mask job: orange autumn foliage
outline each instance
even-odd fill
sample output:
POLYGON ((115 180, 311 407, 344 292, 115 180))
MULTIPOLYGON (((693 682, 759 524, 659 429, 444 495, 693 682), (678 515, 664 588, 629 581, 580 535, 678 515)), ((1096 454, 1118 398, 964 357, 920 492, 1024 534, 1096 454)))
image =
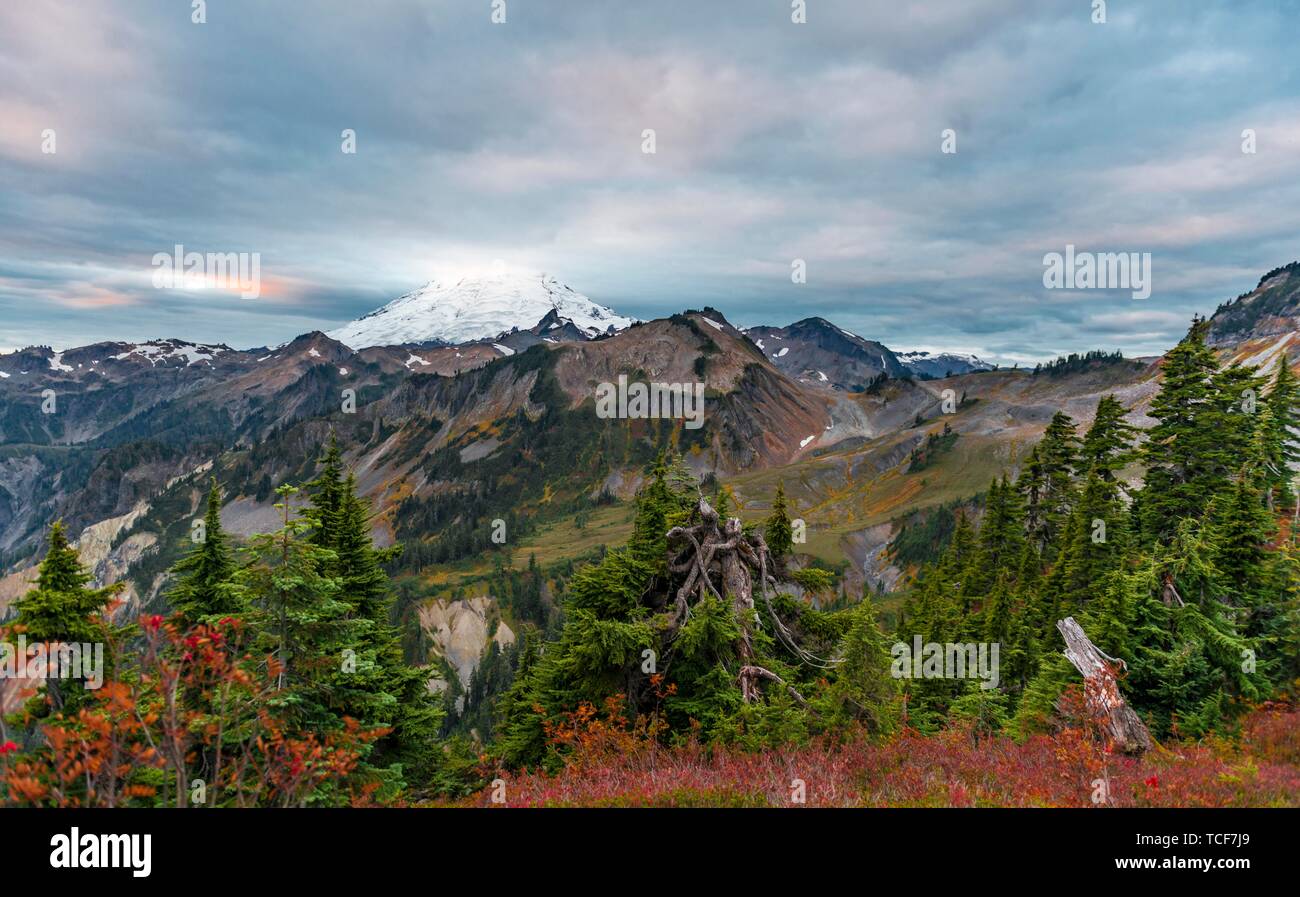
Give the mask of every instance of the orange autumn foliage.
POLYGON ((143 646, 130 676, 106 681, 75 713, 51 712, 43 719, 25 721, 36 728, 39 743, 29 750, 0 755, 0 799, 4 804, 61 807, 174 806, 301 806, 326 793, 333 803, 370 804, 377 784, 353 781, 366 745, 383 734, 382 730, 364 731, 350 718, 342 730, 322 733, 297 731, 276 707, 278 666, 273 658, 255 657, 243 647, 244 625, 234 618, 182 630, 158 616, 140 619, 143 646))

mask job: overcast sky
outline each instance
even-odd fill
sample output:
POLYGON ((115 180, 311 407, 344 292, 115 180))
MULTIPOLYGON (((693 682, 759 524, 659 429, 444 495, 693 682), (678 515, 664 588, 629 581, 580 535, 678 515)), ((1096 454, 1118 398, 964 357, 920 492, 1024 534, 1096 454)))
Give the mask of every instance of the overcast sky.
POLYGON ((210 0, 202 25, 182 0, 6 2, 0 5, 0 349, 167 336, 246 347, 274 343, 351 319, 445 271, 494 261, 543 270, 619 312, 649 318, 711 303, 736 324, 783 324, 815 314, 893 347, 971 351, 1007 362, 1096 348, 1155 354, 1178 340, 1191 316, 1253 287, 1264 272, 1300 256, 1300 99, 1296 31, 1300 6, 1291 0, 1111 0, 1104 25, 1092 23, 1092 0, 807 0, 807 24, 792 24, 789 0, 610 2, 606 0, 506 0, 506 24, 492 24, 492 0, 316 0, 312 3, 210 0), (1153 293, 1044 290, 1043 256, 1070 243, 1082 250, 1151 252, 1153 293), (199 252, 260 252, 262 295, 153 289, 151 259, 177 244, 199 252), (791 260, 806 260, 807 284, 791 284, 791 260), (941 153, 941 132, 955 129, 957 153, 941 153), (1256 131, 1257 153, 1242 153, 1242 131, 1256 131), (342 130, 356 131, 356 154, 342 152, 342 130), (643 130, 655 130, 656 153, 643 153, 643 130))

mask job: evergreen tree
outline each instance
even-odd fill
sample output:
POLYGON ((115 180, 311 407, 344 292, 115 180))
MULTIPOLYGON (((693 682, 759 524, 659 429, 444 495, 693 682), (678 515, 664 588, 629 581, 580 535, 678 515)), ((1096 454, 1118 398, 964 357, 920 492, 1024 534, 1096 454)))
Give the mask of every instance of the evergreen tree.
POLYGON ((1023 496, 1025 511, 1025 531, 1041 556, 1045 540, 1046 512, 1043 499, 1046 488, 1043 466, 1039 457, 1038 444, 1034 444, 1016 480, 1016 489, 1023 496))
POLYGON ((765 524, 765 535, 767 544, 773 556, 779 562, 793 552, 793 533, 791 520, 788 514, 783 484, 779 480, 772 506, 772 511, 765 524))
POLYGON ((1095 470, 1101 479, 1108 482, 1114 480, 1116 472, 1135 459, 1132 450, 1136 428, 1126 422, 1124 418, 1128 411, 1114 395, 1106 395, 1099 401, 1093 423, 1085 435, 1082 445, 1080 463, 1081 471, 1095 470))
POLYGON ((405 663, 400 633, 392 621, 393 594, 385 566, 400 557, 402 546, 380 549, 373 544, 369 504, 357 494, 355 476, 345 471, 337 438, 332 433, 317 477, 309 484, 311 505, 302 517, 311 524, 310 541, 321 550, 317 557, 317 574, 338 584, 336 598, 343 610, 334 621, 334 637, 342 639, 344 662, 330 682, 330 709, 336 716, 352 718, 368 729, 383 728, 390 732, 375 744, 367 765, 372 769, 387 768, 390 785, 394 787, 404 774, 428 781, 438 760, 436 743, 443 716, 440 705, 427 688, 428 674, 405 663))
POLYGON ((1230 472, 1238 470, 1248 457, 1253 433, 1253 415, 1244 412, 1246 390, 1257 391, 1261 383, 1249 371, 1236 365, 1221 372, 1213 351, 1204 343, 1208 321, 1195 319, 1186 337, 1165 358, 1161 390, 1152 402, 1150 413, 1159 422, 1149 431, 1143 454, 1146 470, 1142 500, 1143 530, 1147 540, 1169 541, 1182 519, 1201 516, 1215 498, 1228 487, 1230 472))
POLYGON ((1271 577, 1269 569, 1270 557, 1268 546, 1276 532, 1276 521, 1264 506, 1260 493, 1243 472, 1229 491, 1218 497, 1212 510, 1211 517, 1214 534, 1213 563, 1222 580, 1221 588, 1243 600, 1253 602, 1261 597, 1271 577))
MULTIPOLYGON (((126 586, 123 582, 100 588, 88 588, 93 576, 81 564, 77 551, 69 543, 61 519, 51 525, 46 556, 40 565, 35 587, 15 602, 16 616, 14 623, 19 626, 29 642, 91 644, 104 642, 106 635, 105 622, 98 617, 107 604, 126 586)), ((46 694, 55 710, 70 710, 81 703, 85 696, 84 684, 77 680, 63 680, 52 675, 46 679, 46 694)))
POLYGON ((1054 560, 1059 547, 1059 536, 1068 519, 1074 500, 1073 477, 1079 465, 1079 443, 1073 420, 1062 412, 1056 412, 1037 447, 1037 482, 1032 486, 1038 490, 1036 516, 1038 529, 1030 531, 1030 536, 1036 540, 1041 554, 1049 561, 1054 560))
MULTIPOLYGON (((876 699, 882 683, 866 669, 880 659, 879 645, 871 649, 875 624, 859 617, 855 635, 852 615, 824 613, 783 593, 762 598, 756 585, 753 608, 741 611, 731 595, 704 590, 679 617, 675 581, 685 581, 680 568, 668 569, 667 531, 673 526, 688 525, 697 511, 698 487, 683 475, 683 463, 660 458, 638 496, 633 533, 626 548, 611 550, 597 563, 579 569, 567 583, 564 627, 558 640, 535 655, 530 645, 521 655, 520 671, 503 700, 499 735, 503 762, 511 766, 557 763, 564 746, 548 743, 548 726, 564 722, 570 712, 585 705, 601 710, 614 702, 629 719, 651 720, 660 737, 693 735, 748 747, 785 743, 851 720, 883 726, 889 709, 876 699), (742 665, 752 664, 779 679, 757 700, 746 701, 738 677, 742 665), (821 659, 834 656, 839 645, 854 657, 852 673, 821 659), (808 706, 826 708, 822 717, 808 713, 808 706), (827 690, 839 687, 838 698, 827 690)), ((725 585, 715 569, 711 574, 715 589, 725 585)))
POLYGON ((338 523, 338 515, 342 512, 344 467, 336 433, 332 430, 324 452, 318 460, 321 468, 316 478, 304 485, 311 498, 311 506, 302 514, 312 525, 309 537, 314 544, 326 548, 331 547, 331 542, 338 523))
POLYGON ((1024 531, 1024 511, 1019 495, 1004 476, 1001 482, 993 480, 987 494, 985 514, 979 532, 974 556, 965 573, 964 590, 966 594, 980 596, 987 592, 998 578, 1006 578, 1006 574, 1020 561, 1025 540, 1024 531))
POLYGON ((1266 475, 1271 507, 1274 497, 1281 504, 1291 499, 1288 493, 1295 476, 1290 467, 1300 462, 1300 386, 1284 354, 1279 360, 1266 404, 1270 420, 1264 434, 1266 475))
POLYGON ((249 601, 260 610, 264 621, 261 630, 263 647, 274 656, 278 669, 277 684, 283 702, 303 724, 328 730, 342 724, 333 707, 346 653, 357 645, 357 624, 349 618, 350 605, 340 597, 340 580, 321 571, 333 564, 334 552, 311 541, 312 522, 292 508, 299 488, 284 484, 276 489, 283 523, 278 532, 254 535, 244 550, 250 562, 236 573, 236 581, 249 601))
POLYGON ((1127 516, 1113 483, 1105 481, 1095 467, 1088 475, 1062 537, 1062 545, 1058 561, 1048 580, 1047 590, 1056 596, 1055 619, 1079 612, 1096 596, 1095 592, 1107 573, 1119 566, 1124 556, 1127 516))
POLYGON ((713 506, 721 518, 726 519, 730 514, 730 500, 729 489, 720 485, 713 500, 713 506))
POLYGON ((877 623, 875 609, 870 599, 865 596, 860 604, 846 612, 850 622, 837 651, 840 663, 835 672, 834 680, 817 706, 831 725, 853 722, 865 725, 869 731, 878 733, 891 731, 897 722, 899 689, 897 681, 890 674, 891 655, 888 644, 877 623))
POLYGON ((220 518, 222 491, 214 476, 210 482, 204 525, 203 538, 191 552, 174 566, 173 572, 180 578, 169 594, 171 606, 189 623, 197 622, 206 617, 236 615, 245 609, 234 581, 235 565, 220 518))

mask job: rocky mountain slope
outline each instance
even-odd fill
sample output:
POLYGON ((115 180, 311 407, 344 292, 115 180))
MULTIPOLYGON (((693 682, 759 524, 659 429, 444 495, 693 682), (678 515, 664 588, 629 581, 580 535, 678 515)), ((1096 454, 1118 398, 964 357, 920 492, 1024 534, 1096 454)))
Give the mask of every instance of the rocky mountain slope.
POLYGON ((926 351, 912 351, 897 354, 900 361, 915 376, 925 379, 935 379, 984 370, 992 370, 996 366, 971 354, 947 353, 933 353, 926 351))
POLYGON ((896 355, 881 343, 865 339, 839 327, 822 318, 812 316, 785 327, 760 326, 748 328, 746 333, 778 369, 798 380, 851 391, 861 391, 882 373, 892 378, 905 376, 908 372, 896 355))
POLYGON ((1212 318, 1208 341, 1240 362, 1254 366, 1271 366, 1280 357, 1294 358, 1300 350, 1300 262, 1293 262, 1265 274, 1255 289, 1219 307, 1212 318))
MULTIPOLYGON (((495 519, 508 524, 508 551, 516 564, 534 552, 554 558, 579 556, 618 529, 619 502, 636 490, 646 467, 661 450, 681 451, 698 474, 726 482, 743 517, 759 519, 780 481, 809 528, 808 554, 844 567, 848 588, 890 586, 900 574, 884 551, 900 520, 919 511, 980 494, 993 476, 1015 469, 1054 412, 1064 410, 1085 427, 1100 396, 1117 392, 1139 426, 1158 383, 1160 364, 1106 358, 1051 373, 986 369, 982 362, 916 354, 902 356, 816 317, 785 327, 736 328, 717 309, 705 308, 645 323, 573 312, 582 305, 549 300, 532 322, 511 318, 509 332, 458 342, 352 347, 322 332, 308 333, 278 348, 248 351, 169 340, 137 344, 103 343, 57 353, 40 347, 0 356, 0 606, 24 591, 49 521, 63 517, 101 582, 128 578, 135 610, 157 603, 166 570, 183 549, 210 474, 226 488, 225 524, 241 535, 275 527, 274 486, 310 479, 319 446, 335 431, 376 513, 374 525, 381 542, 402 541, 411 573, 472 563, 494 548, 488 534, 495 519), (632 381, 704 385, 704 425, 694 430, 680 420, 606 419, 595 414, 596 390, 623 375, 632 381), (601 527, 574 524, 597 511, 606 516, 601 527), (945 431, 944 450, 915 461, 945 431), (604 321, 615 333, 592 332, 604 321)), ((1256 290, 1219 308, 1211 337, 1226 356, 1261 366, 1300 355, 1297 331, 1300 265, 1269 272, 1256 290)), ((506 319, 490 317, 451 323, 442 336, 480 334, 506 319)))

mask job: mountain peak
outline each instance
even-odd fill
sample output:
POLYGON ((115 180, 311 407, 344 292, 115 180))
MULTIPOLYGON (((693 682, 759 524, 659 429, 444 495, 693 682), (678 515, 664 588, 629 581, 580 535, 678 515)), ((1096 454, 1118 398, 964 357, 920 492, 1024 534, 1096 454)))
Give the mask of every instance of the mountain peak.
POLYGON ((598 304, 544 272, 497 268, 441 277, 340 328, 329 332, 328 336, 356 350, 372 346, 417 343, 459 344, 498 337, 514 330, 529 330, 553 312, 557 321, 571 322, 587 339, 626 328, 635 321, 598 304))

